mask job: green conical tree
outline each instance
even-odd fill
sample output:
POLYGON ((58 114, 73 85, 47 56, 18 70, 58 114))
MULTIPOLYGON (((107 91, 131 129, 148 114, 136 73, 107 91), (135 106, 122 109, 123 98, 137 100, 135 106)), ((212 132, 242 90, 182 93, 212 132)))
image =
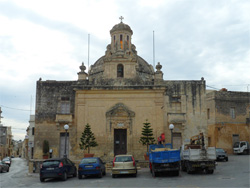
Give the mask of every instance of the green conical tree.
POLYGON ((98 146, 97 141, 96 143, 95 137, 92 131, 91 132, 91 128, 89 124, 87 123, 80 139, 80 145, 79 143, 80 149, 85 149, 83 150, 87 149, 88 151, 88 153, 90 153, 90 149, 91 147, 95 147, 98 146))
POLYGON ((155 144, 155 140, 153 136, 153 129, 152 129, 150 124, 146 118, 146 122, 142 124, 144 124, 144 125, 142 129, 142 137, 141 135, 140 140, 139 142, 143 144, 141 145, 146 145, 147 147, 147 153, 148 151, 148 146, 152 144, 155 144))

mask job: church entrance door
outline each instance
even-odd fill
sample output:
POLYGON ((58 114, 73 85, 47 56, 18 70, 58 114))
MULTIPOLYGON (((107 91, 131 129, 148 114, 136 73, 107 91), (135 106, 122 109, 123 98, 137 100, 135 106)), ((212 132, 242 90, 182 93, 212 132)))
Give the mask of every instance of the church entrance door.
POLYGON ((122 154, 126 154, 127 152, 127 129, 114 129, 114 154, 117 155, 122 154))

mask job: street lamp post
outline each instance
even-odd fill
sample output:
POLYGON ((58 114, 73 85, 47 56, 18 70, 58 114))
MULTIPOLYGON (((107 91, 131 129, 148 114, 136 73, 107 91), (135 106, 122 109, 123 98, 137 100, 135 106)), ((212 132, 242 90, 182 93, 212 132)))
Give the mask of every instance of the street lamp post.
POLYGON ((174 126, 175 125, 171 124, 170 123, 169 128, 171 131, 171 143, 173 149, 173 132, 174 126))
POLYGON ((65 124, 64 126, 65 132, 65 148, 64 157, 67 158, 66 148, 67 142, 67 132, 69 128, 69 125, 65 124))

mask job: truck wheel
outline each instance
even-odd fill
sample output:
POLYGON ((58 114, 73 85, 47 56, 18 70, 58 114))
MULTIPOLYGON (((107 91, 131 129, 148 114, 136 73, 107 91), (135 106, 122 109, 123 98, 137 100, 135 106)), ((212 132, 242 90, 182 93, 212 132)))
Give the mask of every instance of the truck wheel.
POLYGON ((190 167, 186 167, 188 168, 186 169, 188 174, 192 174, 192 170, 191 172, 190 167))
POLYGON ((175 171, 174 174, 175 176, 179 176, 179 171, 175 171))
POLYGON ((186 172, 187 170, 184 164, 181 166, 182 171, 186 172))
POLYGON ((152 177, 157 177, 157 173, 153 170, 152 171, 152 177))
POLYGON ((206 170, 207 174, 213 174, 214 170, 207 170, 207 172, 206 170))
POLYGON ((82 179, 82 174, 81 176, 78 172, 78 179, 82 179))

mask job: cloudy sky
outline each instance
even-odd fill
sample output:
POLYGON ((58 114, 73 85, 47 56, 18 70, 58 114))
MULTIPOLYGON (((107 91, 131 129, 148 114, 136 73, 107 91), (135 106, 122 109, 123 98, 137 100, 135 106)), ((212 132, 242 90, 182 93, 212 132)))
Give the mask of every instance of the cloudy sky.
POLYGON ((107 46, 110 42, 110 31, 114 25, 120 22, 119 17, 124 16, 123 22, 129 25, 133 31, 132 42, 136 47, 138 54, 153 66, 153 30, 155 38, 155 63, 160 62, 163 66, 164 80, 199 80, 204 76, 208 89, 217 89, 226 88, 231 91, 250 91, 250 0, 244 0, 125 0, 0 0, 0 103, 3 113, 2 125, 11 126, 15 140, 23 139, 27 128, 30 114, 34 114, 36 87, 36 82, 40 77, 44 80, 76 80, 81 62, 88 66, 88 34, 90 34, 90 48, 89 65, 93 64, 98 58, 104 55, 107 46))

